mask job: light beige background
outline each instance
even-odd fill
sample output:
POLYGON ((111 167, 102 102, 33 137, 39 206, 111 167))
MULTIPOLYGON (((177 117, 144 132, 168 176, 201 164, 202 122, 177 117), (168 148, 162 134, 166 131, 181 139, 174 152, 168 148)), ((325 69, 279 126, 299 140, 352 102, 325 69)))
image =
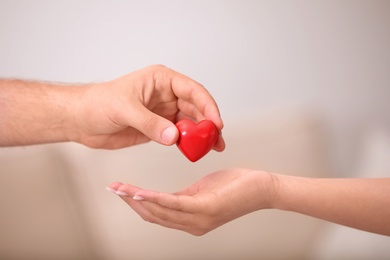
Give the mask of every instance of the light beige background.
POLYGON ((162 147, 152 144, 115 151, 92 150, 75 144, 61 144, 20 148, 4 148, 0 150, 0 192, 1 196, 0 235, 0 258, 13 259, 230 259, 351 259, 384 258, 389 256, 388 238, 337 226, 293 213, 270 211, 257 212, 230 223, 202 237, 197 237, 145 223, 114 195, 105 192, 104 187, 111 182, 118 180, 165 191, 178 190, 210 172, 227 167, 250 167, 297 175, 318 177, 389 176, 390 166, 390 102, 390 2, 386 1, 62 1, 2 1, 0 5, 0 76, 75 83, 108 80, 151 64, 163 64, 190 76, 205 85, 218 102, 226 125, 224 132, 228 146, 224 154, 212 153, 196 164, 188 163, 175 147, 162 147))

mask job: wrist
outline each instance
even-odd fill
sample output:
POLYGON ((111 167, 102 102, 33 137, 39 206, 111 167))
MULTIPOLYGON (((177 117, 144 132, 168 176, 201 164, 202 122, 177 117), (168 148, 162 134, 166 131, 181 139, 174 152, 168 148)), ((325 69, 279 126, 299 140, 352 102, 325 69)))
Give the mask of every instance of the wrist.
POLYGON ((280 184, 279 175, 263 171, 254 171, 256 177, 255 182, 257 186, 258 192, 257 196, 261 202, 259 206, 258 204, 258 209, 276 209, 279 201, 279 196, 280 184))
POLYGON ((66 86, 62 93, 59 93, 59 101, 64 109, 64 114, 62 128, 66 141, 82 143, 83 135, 83 129, 88 119, 88 116, 91 116, 91 111, 86 110, 84 96, 88 90, 90 85, 74 85, 74 86, 66 86))
POLYGON ((275 196, 273 202, 272 208, 287 211, 297 211, 297 205, 301 202, 306 200, 310 198, 305 189, 305 185, 311 182, 307 179, 290 175, 274 174, 276 184, 277 182, 275 196))

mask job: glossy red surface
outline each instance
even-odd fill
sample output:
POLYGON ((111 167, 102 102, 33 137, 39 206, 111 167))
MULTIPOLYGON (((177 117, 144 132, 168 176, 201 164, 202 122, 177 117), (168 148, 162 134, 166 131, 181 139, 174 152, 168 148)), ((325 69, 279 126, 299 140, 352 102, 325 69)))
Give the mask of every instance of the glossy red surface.
POLYGON ((208 153, 213 147, 217 141, 219 136, 217 127, 210 121, 206 120, 201 121, 197 124, 189 120, 179 120, 176 124, 180 134, 177 144, 180 151, 192 162, 196 162, 208 153))

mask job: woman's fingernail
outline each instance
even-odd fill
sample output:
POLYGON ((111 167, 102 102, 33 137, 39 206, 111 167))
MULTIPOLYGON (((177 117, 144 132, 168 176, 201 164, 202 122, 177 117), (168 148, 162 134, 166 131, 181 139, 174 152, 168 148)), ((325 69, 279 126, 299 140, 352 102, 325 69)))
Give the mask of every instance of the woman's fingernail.
POLYGON ((177 131, 176 127, 172 126, 168 127, 162 132, 161 138, 163 143, 166 144, 171 144, 172 141, 175 136, 177 131))
POLYGON ((120 196, 127 196, 129 195, 125 192, 121 191, 115 191, 116 194, 120 196))
POLYGON ((113 193, 117 193, 115 192, 117 191, 112 188, 108 187, 104 188, 109 192, 113 193))
POLYGON ((132 197, 134 198, 132 199, 139 201, 144 200, 144 197, 136 195, 132 197))

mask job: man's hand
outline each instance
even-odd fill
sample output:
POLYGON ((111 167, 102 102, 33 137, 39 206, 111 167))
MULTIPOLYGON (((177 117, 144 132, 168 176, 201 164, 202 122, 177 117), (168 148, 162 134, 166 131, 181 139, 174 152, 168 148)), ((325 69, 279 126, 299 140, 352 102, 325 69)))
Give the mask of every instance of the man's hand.
MULTIPOLYGON (((67 86, 42 82, 32 82, 17 80, 0 80, 0 146, 10 146, 36 144, 54 142, 75 141, 94 148, 116 149, 147 142, 152 140, 165 145, 172 145, 177 141, 178 131, 174 124, 178 119, 189 118, 196 121, 207 119, 212 121, 221 132, 223 125, 216 102, 204 87, 190 78, 161 65, 154 65, 131 73, 114 80, 108 82, 78 86, 67 86)), ((226 145, 221 135, 214 149, 221 152, 226 145)))

